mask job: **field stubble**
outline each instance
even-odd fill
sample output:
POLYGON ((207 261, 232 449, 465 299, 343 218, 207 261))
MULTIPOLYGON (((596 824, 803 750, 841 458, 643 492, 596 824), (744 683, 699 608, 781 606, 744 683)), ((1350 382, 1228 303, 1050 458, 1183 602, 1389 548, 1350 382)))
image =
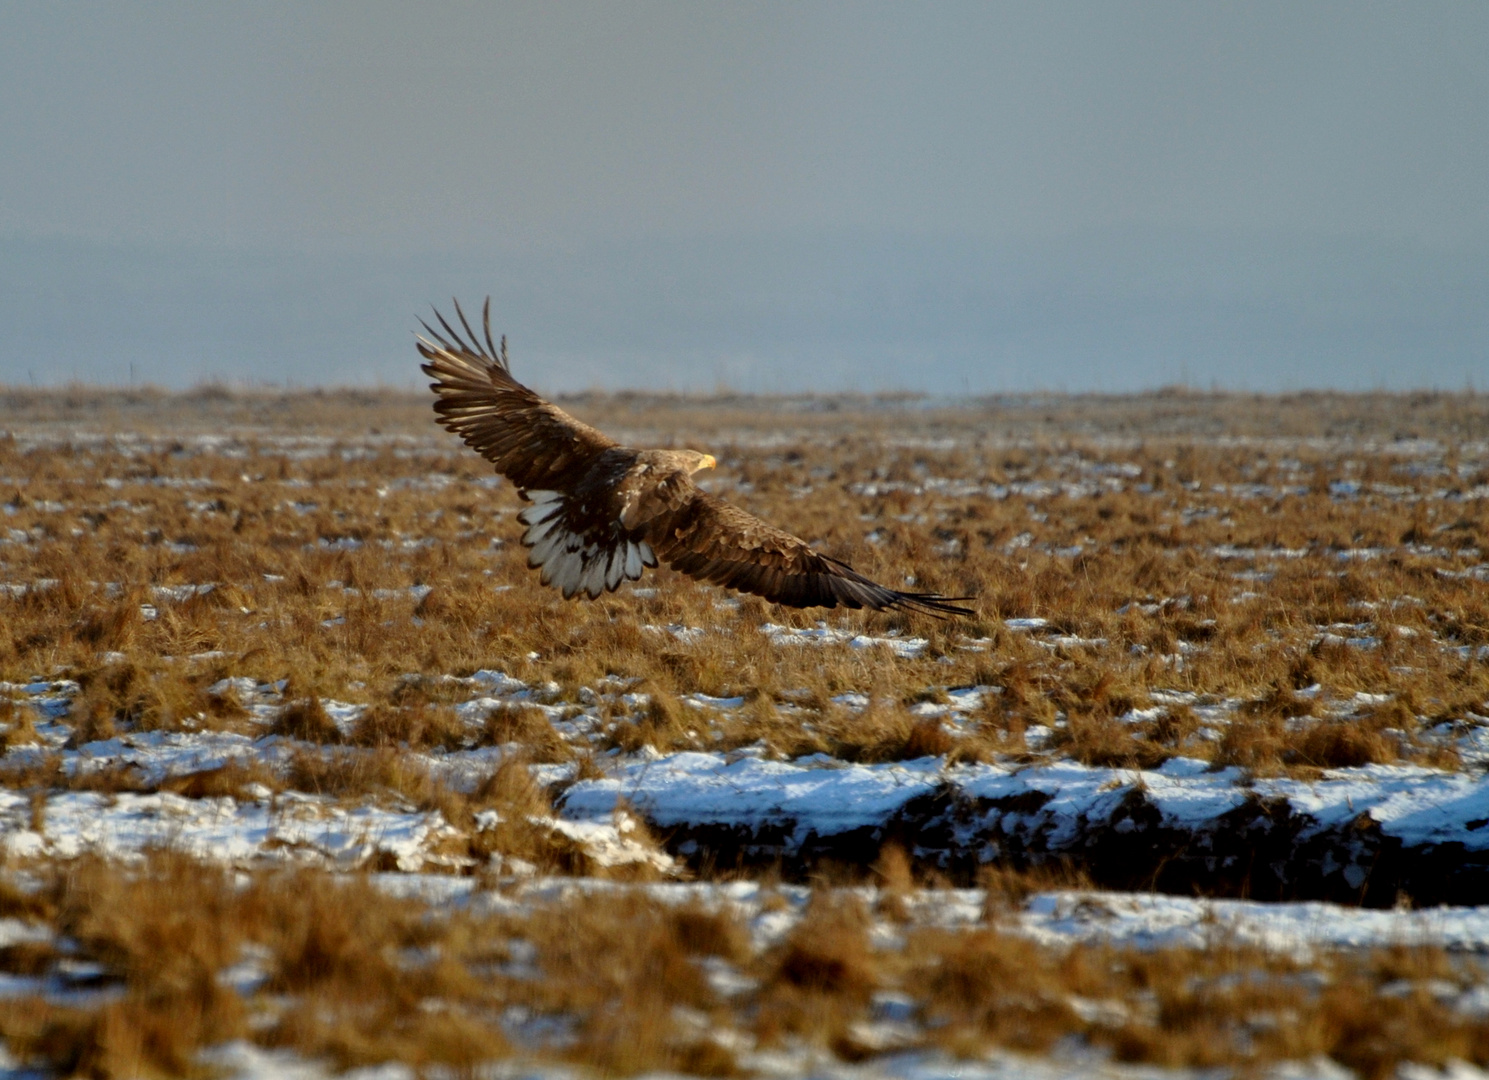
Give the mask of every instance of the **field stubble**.
MULTIPOLYGON (((596 602, 565 602, 526 569, 512 488, 434 428, 425 400, 397 395, 109 395, 10 393, 0 456, 0 673, 6 681, 0 784, 27 800, 25 834, 44 838, 65 794, 115 806, 143 797, 425 816, 441 823, 416 859, 376 843, 353 848, 362 871, 430 868, 479 876, 499 892, 512 873, 634 879, 719 874, 705 858, 681 863, 643 809, 618 806, 609 833, 586 832, 554 812, 566 789, 633 761, 686 751, 836 765, 938 758, 942 766, 1060 762, 1133 770, 1187 758, 1246 782, 1384 764, 1478 771, 1489 709, 1489 399, 1468 395, 1389 397, 1022 399, 941 408, 911 398, 773 402, 587 397, 566 406, 622 438, 710 450, 721 464, 707 486, 892 586, 978 597, 976 618, 942 622, 895 614, 788 611, 700 586, 665 569, 596 602), (157 768, 150 752, 183 745, 231 749, 182 755, 157 768)), ((1373 1076, 1401 1060, 1489 1059, 1484 1023, 1447 1008, 1424 986, 1476 984, 1482 973, 1442 950, 1344 952, 1301 959, 1221 944, 1206 950, 1049 949, 987 924, 957 931, 910 926, 893 948, 876 946, 864 901, 823 886, 795 934, 763 948, 719 910, 568 902, 499 915, 431 913, 352 877, 276 864, 316 861, 308 846, 286 840, 222 873, 179 854, 109 859, 11 844, 13 916, 49 932, 3 950, 6 971, 69 986, 64 1005, 37 993, 0 1008, 12 1055, 98 1075, 191 1071, 200 1048, 243 1038, 348 1065, 390 1060, 461 1067, 520 1051, 621 1071, 744 1069, 760 1047, 818 1045, 850 1061, 909 1044, 974 1055, 996 1046, 1040 1052, 1073 1037, 1121 1060, 1200 1066, 1328 1055, 1373 1076), (750 989, 723 995, 705 976, 722 962, 750 989), (262 977, 234 990, 223 973, 256 956, 262 977), (87 969, 106 990, 89 999, 67 973, 87 969), (899 1029, 890 1001, 915 1002, 899 1029)), ((875 905, 945 878, 893 845, 818 873, 881 885, 875 905)), ((1032 887, 1008 870, 989 895, 1032 887)))

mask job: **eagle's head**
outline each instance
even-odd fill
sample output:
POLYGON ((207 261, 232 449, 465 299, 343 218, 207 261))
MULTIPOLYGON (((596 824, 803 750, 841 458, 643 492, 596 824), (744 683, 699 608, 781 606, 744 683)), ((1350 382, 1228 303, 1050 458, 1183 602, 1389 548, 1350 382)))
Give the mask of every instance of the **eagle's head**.
POLYGON ((717 464, 717 460, 713 455, 690 450, 675 451, 681 465, 691 474, 706 468, 714 468, 717 464))

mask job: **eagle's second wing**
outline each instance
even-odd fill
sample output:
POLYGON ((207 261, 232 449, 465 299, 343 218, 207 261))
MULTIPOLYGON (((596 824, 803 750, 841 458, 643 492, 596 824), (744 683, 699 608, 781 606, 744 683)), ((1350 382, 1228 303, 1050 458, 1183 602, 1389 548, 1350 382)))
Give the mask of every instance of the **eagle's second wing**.
POLYGON ((504 336, 498 350, 489 329, 489 297, 483 310, 484 348, 456 303, 456 313, 465 331, 465 338, 436 312, 443 334, 424 324, 430 338, 418 338, 418 352, 429 361, 421 369, 436 380, 431 387, 438 396, 435 407, 440 423, 489 460, 520 489, 566 490, 603 451, 617 445, 613 440, 546 401, 513 378, 508 367, 504 336))
POLYGON ((792 607, 836 607, 908 610, 939 616, 975 614, 956 603, 969 598, 897 591, 864 577, 844 563, 815 551, 805 541, 701 490, 675 512, 657 517, 646 525, 646 538, 658 557, 673 569, 702 581, 761 596, 770 601, 792 607))

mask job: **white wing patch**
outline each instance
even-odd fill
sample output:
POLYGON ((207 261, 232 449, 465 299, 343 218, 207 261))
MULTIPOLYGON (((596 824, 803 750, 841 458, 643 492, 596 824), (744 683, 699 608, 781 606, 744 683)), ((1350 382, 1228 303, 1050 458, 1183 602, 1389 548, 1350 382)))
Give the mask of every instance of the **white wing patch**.
POLYGON ((612 544, 596 542, 568 529, 564 522, 565 503, 562 493, 550 491, 529 491, 533 504, 519 512, 518 520, 527 527, 521 542, 530 549, 528 566, 541 569, 541 583, 559 588, 567 599, 583 590, 592 599, 607 591, 615 591, 624 580, 639 580, 644 568, 658 566, 655 554, 646 542, 619 538, 612 544))

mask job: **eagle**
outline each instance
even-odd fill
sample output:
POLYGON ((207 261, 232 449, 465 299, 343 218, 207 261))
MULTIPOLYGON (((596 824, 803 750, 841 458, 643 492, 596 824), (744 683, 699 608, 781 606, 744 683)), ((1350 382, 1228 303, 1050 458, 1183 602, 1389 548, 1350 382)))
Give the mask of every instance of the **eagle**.
POLYGON ((855 572, 849 565, 813 549, 807 542, 697 487, 692 475, 718 463, 713 455, 692 450, 640 449, 623 446, 538 396, 511 375, 505 335, 497 346, 491 337, 489 296, 483 309, 484 342, 475 334, 457 300, 455 310, 463 336, 435 309, 439 332, 420 319, 428 336, 416 336, 423 372, 432 378, 438 422, 490 461, 529 504, 519 515, 530 568, 539 569, 542 584, 557 587, 567 600, 582 592, 593 600, 661 563, 698 580, 755 595, 785 606, 911 611, 939 617, 974 614, 957 603, 972 598, 893 590, 855 572))

